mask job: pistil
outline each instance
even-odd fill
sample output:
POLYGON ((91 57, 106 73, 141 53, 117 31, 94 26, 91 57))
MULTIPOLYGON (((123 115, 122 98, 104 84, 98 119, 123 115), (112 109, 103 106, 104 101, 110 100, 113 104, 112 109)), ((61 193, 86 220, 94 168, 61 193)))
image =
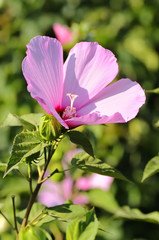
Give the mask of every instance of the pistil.
POLYGON ((75 99, 79 96, 74 94, 68 93, 67 95, 70 99, 71 103, 69 107, 68 105, 63 112, 62 117, 64 120, 70 119, 71 118, 76 117, 76 109, 77 108, 73 107, 73 104, 75 100, 75 99))

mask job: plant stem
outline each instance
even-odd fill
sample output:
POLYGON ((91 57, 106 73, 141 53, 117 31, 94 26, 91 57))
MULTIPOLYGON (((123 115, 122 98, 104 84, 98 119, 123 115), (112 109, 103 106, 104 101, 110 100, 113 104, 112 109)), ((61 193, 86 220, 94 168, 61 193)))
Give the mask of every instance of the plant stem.
POLYGON ((32 194, 33 193, 32 184, 32 172, 31 163, 29 163, 28 166, 28 175, 29 179, 30 193, 32 194))
POLYGON ((52 152, 50 147, 49 146, 48 153, 48 158, 46 159, 46 163, 44 167, 41 172, 40 176, 39 176, 37 184, 35 189, 31 195, 30 199, 29 200, 26 213, 22 223, 21 228, 25 227, 27 224, 29 215, 32 207, 34 203, 39 191, 42 184, 42 181, 47 168, 53 154, 53 152, 52 152))
POLYGON ((45 182, 47 180, 51 177, 56 173, 59 173, 59 170, 56 168, 53 172, 41 181, 41 183, 45 182))
POLYGON ((16 217, 16 213, 15 202, 15 196, 14 195, 10 196, 12 197, 13 209, 14 220, 15 230, 17 234, 19 233, 17 225, 16 217))
MULTIPOLYGON (((39 174, 39 178, 38 179, 37 184, 34 191, 31 194, 28 204, 24 219, 23 220, 21 225, 20 232, 21 232, 23 228, 27 226, 29 215, 33 205, 35 201, 41 186, 42 185, 44 176, 50 161, 58 145, 64 136, 63 134, 57 139, 56 139, 53 145, 49 145, 48 148, 48 155, 46 151, 46 146, 44 149, 45 165, 44 167, 39 174)), ((18 240, 18 237, 17 238, 18 240)))
POLYGON ((33 219, 32 220, 29 224, 30 225, 34 224, 32 223, 34 222, 40 217, 45 214, 43 211, 39 214, 33 219))

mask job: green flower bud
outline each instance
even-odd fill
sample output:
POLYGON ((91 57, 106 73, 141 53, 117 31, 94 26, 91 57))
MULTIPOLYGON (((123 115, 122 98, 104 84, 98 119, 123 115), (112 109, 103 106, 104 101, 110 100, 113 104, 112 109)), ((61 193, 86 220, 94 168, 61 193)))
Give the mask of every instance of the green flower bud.
POLYGON ((42 116, 39 123, 39 131, 42 138, 48 141, 52 141, 56 139, 60 136, 61 132, 62 125, 61 127, 61 125, 54 116, 47 114, 46 114, 42 116))

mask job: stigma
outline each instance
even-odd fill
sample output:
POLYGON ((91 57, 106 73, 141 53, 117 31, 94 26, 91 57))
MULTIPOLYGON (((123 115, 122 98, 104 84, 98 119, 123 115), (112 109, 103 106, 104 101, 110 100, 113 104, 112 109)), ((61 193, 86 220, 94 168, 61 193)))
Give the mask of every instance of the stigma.
POLYGON ((67 106, 63 112, 62 117, 64 120, 70 119, 71 118, 76 117, 76 108, 74 107, 73 106, 75 99, 79 96, 74 94, 69 93, 67 94, 66 94, 70 99, 70 106, 67 106))

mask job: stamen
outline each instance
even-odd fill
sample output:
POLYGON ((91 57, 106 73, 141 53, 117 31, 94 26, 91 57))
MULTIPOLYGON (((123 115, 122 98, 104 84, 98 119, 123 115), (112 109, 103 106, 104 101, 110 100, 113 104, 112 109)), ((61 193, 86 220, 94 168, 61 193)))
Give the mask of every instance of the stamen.
POLYGON ((73 94, 69 93, 65 94, 70 98, 71 103, 70 107, 73 108, 73 104, 75 100, 78 96, 78 95, 73 94))
POLYGON ((76 109, 77 108, 73 107, 73 104, 75 100, 75 99, 79 96, 74 94, 68 93, 67 95, 70 99, 71 103, 69 107, 68 105, 63 112, 62 117, 64 120, 69 119, 75 117, 76 117, 76 109))

